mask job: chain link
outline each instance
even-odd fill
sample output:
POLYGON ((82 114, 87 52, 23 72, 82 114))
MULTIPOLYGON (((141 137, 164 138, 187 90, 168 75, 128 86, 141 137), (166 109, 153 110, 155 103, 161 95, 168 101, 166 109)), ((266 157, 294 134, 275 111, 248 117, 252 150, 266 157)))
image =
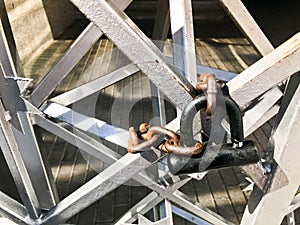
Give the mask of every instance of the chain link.
POLYGON ((152 146, 156 148, 163 152, 169 153, 173 153, 183 155, 189 155, 201 153, 203 145, 199 142, 196 142, 194 146, 179 146, 180 136, 173 131, 163 127, 155 126, 151 126, 145 123, 140 125, 138 132, 132 126, 129 130, 129 134, 130 138, 129 139, 128 152, 133 153, 137 153, 149 150, 152 146))
MULTIPOLYGON (((142 123, 137 132, 132 126, 129 130, 129 136, 130 136, 128 148, 128 152, 132 153, 136 153, 149 150, 152 147, 158 148, 160 151, 168 153, 173 153, 181 155, 188 155, 199 154, 203 149, 203 144, 198 141, 192 146, 184 146, 180 145, 180 136, 173 131, 163 127, 155 126, 151 126, 146 123, 142 123)), ((216 102, 217 88, 219 84, 214 74, 208 74, 204 73, 200 75, 199 81, 196 85, 196 89, 203 92, 206 96, 207 101, 206 112, 207 115, 211 115, 215 111, 216 107, 216 102)))

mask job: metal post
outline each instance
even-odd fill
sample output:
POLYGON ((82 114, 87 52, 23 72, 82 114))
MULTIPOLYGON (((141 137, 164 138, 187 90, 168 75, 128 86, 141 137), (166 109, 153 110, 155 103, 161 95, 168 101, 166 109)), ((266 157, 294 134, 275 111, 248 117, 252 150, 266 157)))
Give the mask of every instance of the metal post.
POLYGON ((274 159, 278 164, 277 168, 273 172, 272 178, 269 184, 269 191, 262 195, 260 190, 254 189, 252 194, 253 198, 250 197, 248 204, 243 216, 241 224, 253 224, 257 225, 262 224, 280 224, 294 198, 294 196, 299 187, 299 176, 298 172, 300 168, 299 165, 300 156, 299 152, 300 144, 299 134, 300 130, 300 88, 299 85, 278 126, 273 135, 274 143, 274 159), (260 201, 255 201, 254 196, 262 196, 260 201))
POLYGON ((192 5, 191 0, 169 0, 170 7, 171 27, 173 38, 173 56, 174 64, 191 83, 194 87, 197 83, 196 62, 196 57, 194 39, 193 19, 192 10, 192 5))
MULTIPOLYGON (((170 17, 168 0, 159 0, 158 3, 156 17, 153 31, 152 38, 156 44, 159 49, 163 52, 164 45, 169 31, 170 25, 170 17)), ((155 125, 159 125, 161 126, 165 125, 166 119, 166 114, 165 109, 164 98, 162 93, 150 80, 150 88, 152 99, 153 117, 155 117, 159 118, 159 123, 155 125)))
POLYGON ((3 68, 6 74, 10 76, 23 76, 23 71, 17 49, 15 41, 10 24, 4 0, 1 0, 0 3, 0 45, 1 53, 0 55, 3 68))
POLYGON ((41 207, 47 209, 52 208, 56 204, 58 197, 52 176, 51 170, 47 166, 43 158, 35 137, 34 131, 29 118, 24 100, 20 96, 20 91, 16 82, 14 79, 6 79, 1 68, 0 73, 0 93, 4 109, 3 113, 6 115, 9 125, 7 125, 11 131, 16 144, 30 178, 33 187, 41 207))

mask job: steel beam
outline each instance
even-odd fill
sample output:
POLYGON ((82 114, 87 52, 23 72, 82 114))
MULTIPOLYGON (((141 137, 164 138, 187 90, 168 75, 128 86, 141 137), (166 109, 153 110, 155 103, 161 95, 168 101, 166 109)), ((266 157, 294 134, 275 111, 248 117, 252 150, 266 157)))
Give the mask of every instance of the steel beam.
MULTIPOLYGON (((170 26, 170 13, 168 0, 159 0, 158 3, 157 10, 154 27, 153 29, 152 38, 157 47, 163 52, 163 50, 170 26)), ((154 125, 158 125, 162 126, 165 125, 166 117, 164 98, 162 93, 150 80, 150 88, 152 99, 153 117, 155 117, 159 119, 158 123, 154 125)))
POLYGON ((67 123, 78 129, 91 133, 106 140, 116 144, 125 148, 127 148, 128 144, 129 136, 129 132, 121 128, 113 126, 95 118, 89 117, 79 113, 69 108, 60 105, 55 103, 48 103, 42 110, 45 114, 51 117, 58 119, 67 123))
POLYGON ((186 106, 186 102, 190 101, 195 94, 195 91, 192 85, 173 68, 169 64, 163 55, 147 36, 141 32, 139 28, 122 12, 114 6, 111 2, 92 0, 71 0, 75 6, 102 30, 106 35, 130 60, 137 65, 160 90, 177 106, 181 109, 186 106))
POLYGON ((149 211, 151 209, 157 205, 162 201, 165 199, 161 196, 159 196, 156 192, 152 192, 145 197, 139 202, 134 206, 127 211, 114 225, 121 225, 125 223, 129 223, 128 224, 132 223, 138 219, 138 214, 142 214, 143 215, 149 211))
POLYGON ((183 218, 192 223, 199 225, 211 225, 211 223, 209 223, 201 219, 186 211, 174 205, 172 205, 172 212, 177 215, 183 218))
POLYGON ((91 155, 96 158, 103 161, 108 164, 111 164, 121 157, 120 155, 115 152, 98 141, 90 137, 78 129, 73 127, 69 127, 73 132, 57 124, 46 118, 42 115, 33 115, 33 122, 40 127, 49 132, 58 136, 62 139, 71 144, 79 148, 79 150, 91 155))
POLYGON ((52 180, 52 176, 50 168, 48 168, 46 162, 44 162, 38 145, 35 136, 27 110, 24 99, 20 97, 20 91, 15 79, 6 79, 2 69, 0 71, 0 93, 3 106, 2 113, 4 117, 3 122, 5 125, 5 119, 7 124, 5 126, 4 133, 8 129, 10 133, 8 137, 17 149, 23 162, 30 179, 31 184, 33 187, 40 206, 42 208, 48 209, 55 205, 58 197, 54 183, 52 180))
POLYGON ((275 131, 273 136, 274 144, 274 159, 278 164, 277 169, 274 169, 272 178, 269 183, 269 190, 266 194, 261 195, 260 191, 255 189, 253 195, 254 196, 262 196, 260 200, 254 206, 255 199, 250 197, 248 205, 244 213, 241 224, 253 224, 257 225, 262 224, 280 224, 287 212, 287 210, 290 206, 298 189, 300 184, 298 171, 300 170, 299 164, 300 156, 299 152, 300 144, 299 134, 300 132, 300 88, 299 85, 280 123, 275 131), (282 171, 286 177, 286 182, 282 177, 282 171), (269 213, 271 209, 272 213, 269 213))
POLYGON ((193 86, 195 86, 197 82, 196 63, 196 58, 194 38, 193 18, 192 11, 192 5, 191 0, 169 0, 170 9, 171 27, 173 43, 173 58, 175 67, 190 81, 193 86))
POLYGON ((59 104, 63 106, 67 106, 72 104, 99 91, 106 87, 107 87, 139 71, 139 69, 133 64, 129 64, 108 74, 107 74, 87 83, 77 87, 69 91, 50 99, 50 102, 54 102, 59 104))
POLYGON ((59 203, 44 216, 41 223, 47 225, 56 225, 62 222, 76 214, 94 202, 98 200, 119 186, 127 181, 136 174, 142 170, 145 169, 158 160, 162 157, 159 151, 155 150, 156 151, 150 151, 139 154, 134 155, 129 153, 124 156, 120 159, 111 165, 91 180, 82 186, 64 199, 59 203))
MULTIPOLYGON (((75 66, 79 61, 88 51, 92 46, 103 34, 99 29, 99 28, 92 23, 90 23, 77 39, 74 42, 69 48, 64 55, 55 65, 44 78, 36 87, 31 94, 28 99, 31 103, 37 107, 41 106, 44 101, 48 98, 55 89, 61 82, 69 73, 75 66)), ((112 2, 121 10, 125 10, 132 0, 116 0, 112 2)))
POLYGON ((14 37, 12 31, 5 4, 5 0, 1 0, 0 3, 0 46, 1 52, 0 56, 2 65, 6 74, 10 76, 18 76, 22 77, 23 75, 23 71, 17 49, 14 37))
MULTIPOLYGON (((151 209, 157 205, 164 200, 164 196, 160 195, 154 191, 153 191, 145 197, 139 202, 125 213, 115 224, 116 225, 120 225, 124 223, 132 223, 136 220, 138 219, 138 214, 142 214, 143 215, 151 209)), ((190 178, 186 178, 178 184, 173 184, 167 187, 169 189, 174 189, 175 185, 177 190, 178 189, 184 185, 192 179, 190 178)), ((170 215, 169 211, 168 214, 166 211, 166 216, 170 216, 170 215)))
POLYGON ((245 136, 247 136, 257 129, 261 124, 257 124, 257 121, 261 118, 265 116, 266 112, 267 112, 273 108, 273 107, 279 100, 282 96, 283 93, 278 89, 280 88, 274 88, 266 93, 260 101, 252 108, 251 109, 246 111, 243 117, 244 132, 245 136))
POLYGON ((0 134, 0 140, 1 148, 3 152, 4 156, 16 185, 23 203, 28 211, 29 215, 32 219, 36 219, 40 216, 41 208, 37 197, 30 179, 30 177, 27 171, 21 155, 19 151, 19 147, 16 141, 10 124, 5 117, 6 113, 1 101, 0 103, 0 121, 1 125, 0 134))
POLYGON ((29 224, 33 223, 28 216, 28 212, 26 208, 18 202, 0 191, 0 212, 1 216, 5 217, 14 222, 18 224, 29 224))
POLYGON ((228 83, 230 93, 233 98, 241 107, 245 106, 253 100, 264 93, 271 88, 275 86, 279 83, 283 81, 296 72, 298 72, 300 69, 298 62, 300 58, 300 32, 278 47, 273 51, 269 54, 256 62, 230 81, 228 83))
POLYGON ((152 38, 156 43, 157 40, 157 45, 160 50, 163 50, 164 45, 168 35, 170 27, 170 10, 168 0, 159 0, 158 3, 157 10, 154 27, 153 29, 152 38))
POLYGON ((263 32, 252 17, 246 8, 243 4, 241 0, 220 0, 220 2, 223 7, 228 14, 240 28, 241 30, 248 38, 254 45, 255 48, 264 56, 268 54, 274 50, 274 48, 263 32))

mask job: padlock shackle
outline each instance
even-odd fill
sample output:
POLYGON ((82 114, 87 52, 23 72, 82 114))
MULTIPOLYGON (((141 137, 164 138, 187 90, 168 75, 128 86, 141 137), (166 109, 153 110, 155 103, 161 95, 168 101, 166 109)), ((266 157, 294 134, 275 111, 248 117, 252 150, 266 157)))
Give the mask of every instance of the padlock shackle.
POLYGON ((224 96, 225 104, 227 113, 229 117, 230 129, 231 135, 231 139, 233 143, 240 143, 244 141, 244 137, 243 120, 241 111, 237 103, 232 99, 228 96, 224 96))
POLYGON ((206 108, 207 100, 205 95, 200 95, 193 99, 190 103, 186 105, 182 112, 181 116, 180 125, 180 145, 183 145, 190 146, 194 145, 193 128, 193 120, 197 112, 201 110, 206 108))
MULTIPOLYGON (((195 141, 193 135, 193 120, 197 112, 201 110, 206 108, 207 101, 205 95, 200 95, 195 98, 183 109, 180 122, 180 144, 188 146, 195 144, 195 141)), ((231 136, 233 143, 240 143, 244 141, 243 124, 242 115, 239 106, 228 96, 224 96, 224 100, 226 108, 227 113, 229 117, 231 136)))

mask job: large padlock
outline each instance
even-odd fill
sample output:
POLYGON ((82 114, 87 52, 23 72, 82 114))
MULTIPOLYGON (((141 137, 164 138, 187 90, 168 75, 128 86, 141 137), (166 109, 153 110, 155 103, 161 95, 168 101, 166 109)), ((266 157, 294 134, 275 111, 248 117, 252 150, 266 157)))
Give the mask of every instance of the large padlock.
MULTIPOLYGON (((213 144, 209 142, 205 144, 201 153, 189 156, 185 156, 173 154, 168 154, 168 166, 171 173, 176 175, 183 174, 207 171, 208 170, 235 166, 239 166, 258 162, 259 158, 258 152, 256 147, 252 141, 246 141, 244 140, 242 115, 238 105, 228 96, 224 96, 223 99, 229 119, 231 138, 231 143, 221 143, 213 144)), ((193 121, 197 112, 206 107, 206 95, 200 95, 191 101, 183 110, 180 123, 180 145, 185 146, 192 146, 195 142, 193 132, 193 121)))

